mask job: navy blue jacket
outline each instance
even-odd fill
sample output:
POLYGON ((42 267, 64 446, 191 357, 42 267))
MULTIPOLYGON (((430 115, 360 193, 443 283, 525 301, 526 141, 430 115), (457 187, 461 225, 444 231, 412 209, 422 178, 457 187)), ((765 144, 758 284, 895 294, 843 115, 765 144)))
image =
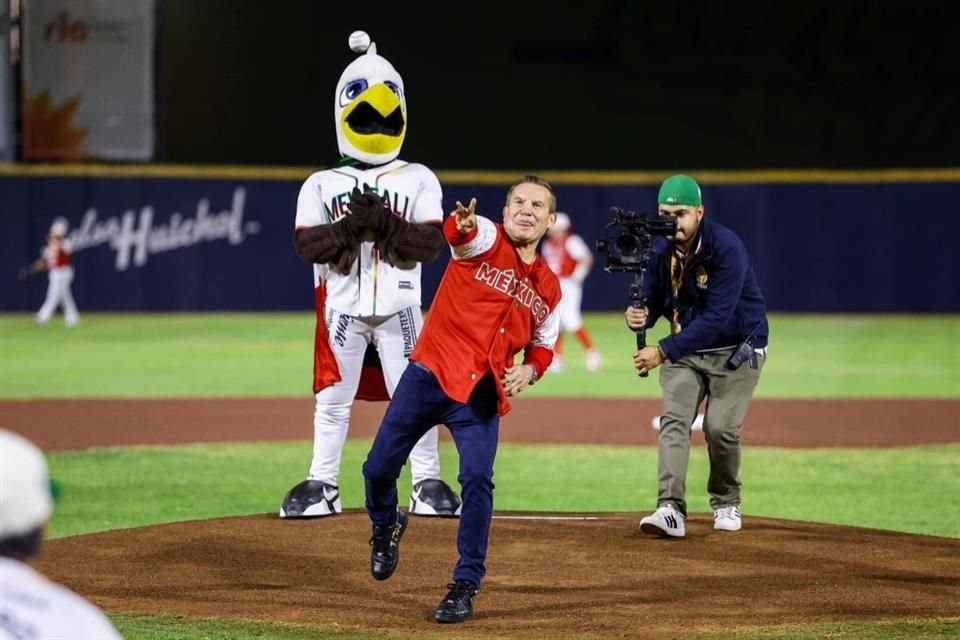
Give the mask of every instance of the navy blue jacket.
MULTIPOLYGON (((695 352, 736 346, 752 334, 751 344, 756 348, 766 347, 769 333, 764 300, 747 251, 739 237, 729 229, 704 216, 694 248, 700 243, 700 250, 685 270, 678 297, 678 304, 681 333, 661 339, 659 344, 672 362, 695 352)), ((646 304, 650 312, 647 324, 651 328, 661 316, 669 321, 673 315, 674 304, 670 268, 674 245, 659 235, 654 240, 645 281, 646 304)))

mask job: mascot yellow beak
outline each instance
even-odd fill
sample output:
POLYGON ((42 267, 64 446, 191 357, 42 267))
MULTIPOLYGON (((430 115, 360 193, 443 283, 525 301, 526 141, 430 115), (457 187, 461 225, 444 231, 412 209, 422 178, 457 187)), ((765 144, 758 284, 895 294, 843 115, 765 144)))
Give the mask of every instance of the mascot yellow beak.
POLYGON ((368 88, 343 109, 341 116, 341 128, 349 142, 358 150, 373 154, 385 154, 393 152, 401 146, 405 136, 406 124, 401 100, 389 87, 381 82, 368 88))

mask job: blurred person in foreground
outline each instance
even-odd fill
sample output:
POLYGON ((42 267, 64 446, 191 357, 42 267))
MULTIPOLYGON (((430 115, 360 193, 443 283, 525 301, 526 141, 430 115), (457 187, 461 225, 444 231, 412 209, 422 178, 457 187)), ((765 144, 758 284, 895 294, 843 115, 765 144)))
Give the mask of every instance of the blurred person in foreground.
POLYGON ((765 303, 746 248, 734 232, 705 216, 700 187, 690 176, 674 175, 663 182, 658 193, 658 214, 677 218, 676 235, 655 238, 645 281, 647 307, 626 309, 626 322, 631 329, 651 328, 660 316, 670 322, 670 335, 634 353, 634 364, 639 375, 659 368, 664 404, 659 433, 659 485, 656 511, 641 520, 640 529, 651 536, 684 538, 687 507, 685 496, 690 447, 690 431, 701 403, 707 399, 703 429, 708 449, 710 468, 707 488, 714 513, 714 530, 735 531, 742 529, 740 464, 742 424, 766 359, 769 331, 765 303))
MULTIPOLYGON (((598 371, 602 365, 602 356, 596 348, 588 331, 583 322, 581 307, 582 303, 583 285, 595 258, 583 238, 574 232, 570 217, 566 213, 558 212, 556 222, 548 231, 541 248, 541 252, 551 270, 558 276, 561 285, 562 297, 560 308, 561 331, 574 335, 584 349, 586 370, 590 372, 598 371)), ((554 350, 555 355, 550 372, 564 372, 563 349, 563 333, 560 333, 554 350)))
POLYGON ((96 607, 70 590, 47 579, 27 563, 40 553, 47 523, 52 513, 53 503, 51 484, 44 455, 32 442, 0 427, 0 638, 13 638, 17 640, 113 640, 121 637, 104 614, 96 607))

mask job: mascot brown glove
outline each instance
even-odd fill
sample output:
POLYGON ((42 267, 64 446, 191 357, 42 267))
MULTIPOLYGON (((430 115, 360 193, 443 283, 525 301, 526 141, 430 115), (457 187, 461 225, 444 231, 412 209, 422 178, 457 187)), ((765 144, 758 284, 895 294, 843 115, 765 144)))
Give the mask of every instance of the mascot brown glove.
POLYGON ((365 184, 363 193, 356 187, 354 187, 348 207, 351 213, 346 219, 357 236, 362 236, 365 231, 371 231, 376 236, 381 236, 384 218, 389 215, 382 198, 373 191, 369 186, 365 184))
POLYGON ((436 258, 446 244, 440 224, 420 223, 411 223, 396 216, 388 215, 385 219, 384 230, 381 239, 377 241, 377 246, 386 261, 395 266, 403 262, 429 262, 436 258))
POLYGON ((368 231, 373 233, 377 248, 381 255, 389 264, 397 266, 401 263, 418 262, 428 262, 434 260, 446 243, 439 225, 411 223, 388 211, 382 198, 368 185, 364 184, 364 191, 354 188, 349 206, 351 213, 347 220, 352 228, 359 237, 368 231))
POLYGON ((299 256, 306 263, 329 264, 340 273, 348 273, 359 252, 360 241, 355 231, 342 220, 339 222, 298 229, 294 233, 294 245, 299 256))

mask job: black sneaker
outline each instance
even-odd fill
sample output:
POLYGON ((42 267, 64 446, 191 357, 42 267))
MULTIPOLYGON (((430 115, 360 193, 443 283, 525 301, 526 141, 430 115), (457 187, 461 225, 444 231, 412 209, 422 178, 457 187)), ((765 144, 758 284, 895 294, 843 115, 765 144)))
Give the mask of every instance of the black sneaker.
POLYGON ((413 487, 410 499, 409 512, 414 515, 440 517, 459 517, 461 508, 461 502, 457 493, 441 479, 427 479, 418 483, 413 487))
POLYGON ((371 572, 373 577, 378 580, 386 580, 392 576, 397 566, 399 557, 399 544, 408 522, 408 516, 399 510, 397 522, 393 526, 373 527, 373 534, 370 540, 371 548, 371 572))
POLYGON ((473 600, 479 592, 479 588, 473 582, 466 580, 457 580, 456 582, 448 585, 449 591, 436 610, 434 618, 438 623, 460 623, 471 617, 473 612, 473 600))
POLYGON ((338 487, 316 480, 304 480, 291 489, 284 498, 279 514, 281 518, 289 519, 294 518, 311 518, 335 515, 341 512, 341 502, 338 487))

